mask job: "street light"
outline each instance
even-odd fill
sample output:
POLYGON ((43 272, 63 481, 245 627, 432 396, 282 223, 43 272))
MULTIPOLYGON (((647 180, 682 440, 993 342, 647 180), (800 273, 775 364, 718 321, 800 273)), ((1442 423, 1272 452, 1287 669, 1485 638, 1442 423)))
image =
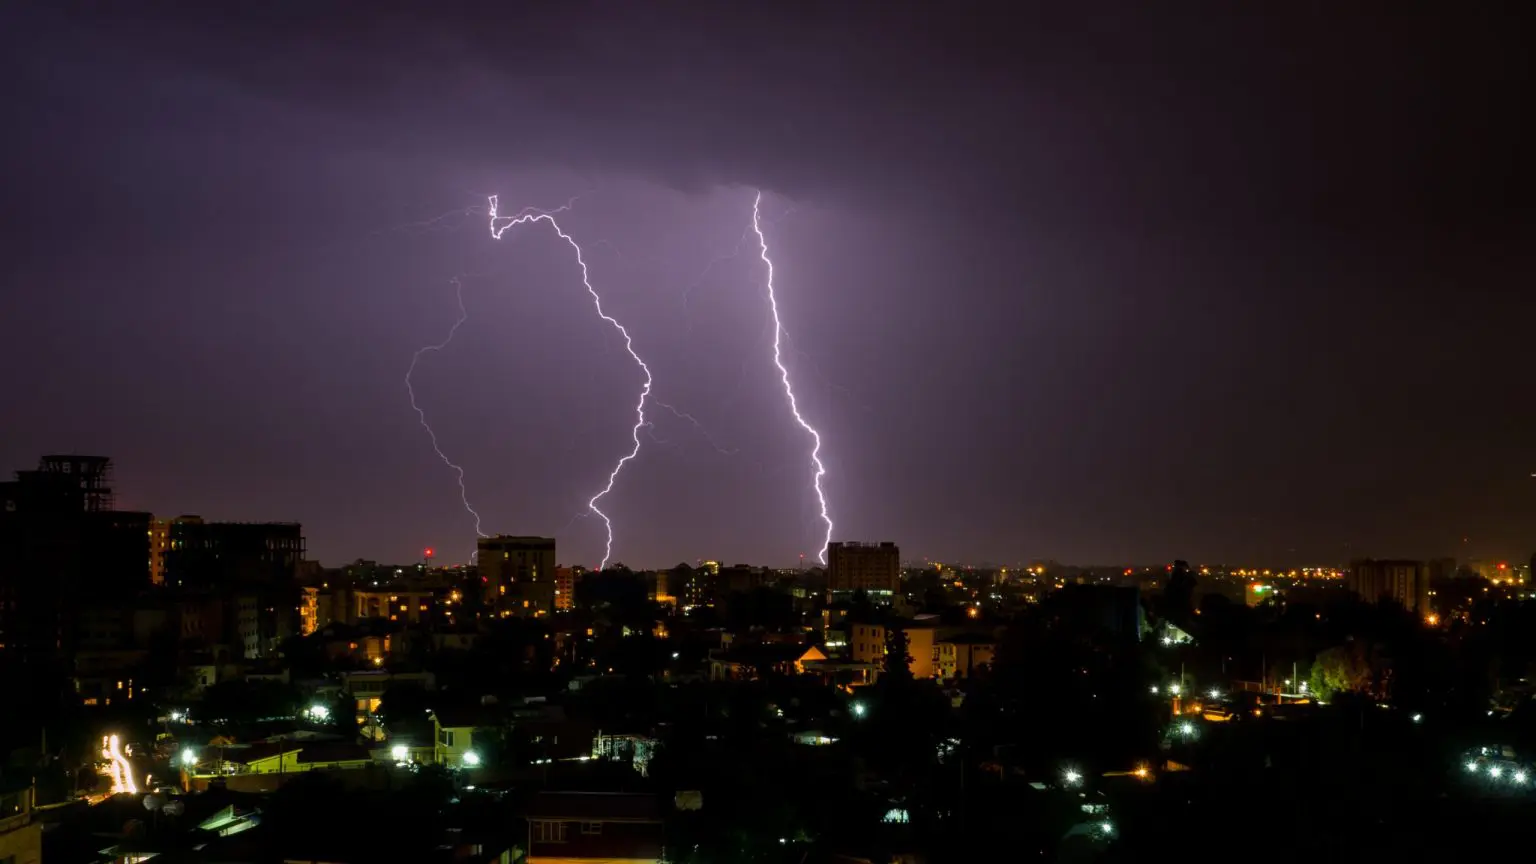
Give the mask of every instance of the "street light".
POLYGON ((1169 686, 1170 691, 1172 695, 1177 696, 1181 694, 1182 686, 1176 683, 1169 686))
POLYGON ((1082 777, 1080 773, 1074 769, 1068 768, 1063 772, 1063 779, 1064 785, 1070 788, 1075 787, 1080 784, 1082 777))
POLYGON ((855 718, 861 718, 865 716, 867 709, 863 702, 853 702, 850 707, 852 713, 855 718))
POLYGON ((409 748, 404 745, 395 745, 391 750, 391 754, 393 759, 398 762, 403 762, 408 761, 409 755, 409 748))
POLYGON ((185 748, 181 754, 181 760, 183 765, 189 767, 194 766, 197 761, 197 756, 196 751, 191 748, 185 748))
POLYGON ((474 767, 479 765, 481 760, 478 754, 473 751, 469 751, 463 754, 463 761, 466 766, 474 767))
POLYGON ((1150 689, 1153 695, 1157 695, 1159 692, 1159 687, 1156 685, 1152 685, 1150 689))

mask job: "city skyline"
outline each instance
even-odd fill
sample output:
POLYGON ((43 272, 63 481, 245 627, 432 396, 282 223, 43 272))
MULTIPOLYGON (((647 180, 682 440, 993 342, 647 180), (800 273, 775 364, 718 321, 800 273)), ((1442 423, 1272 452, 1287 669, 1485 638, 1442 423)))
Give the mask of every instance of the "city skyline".
POLYGON ((760 187, 784 318, 786 361, 805 415, 821 434, 837 540, 895 540, 907 556, 940 560, 1209 561, 1332 564, 1373 556, 1527 559, 1536 537, 1533 419, 1520 374, 1529 367, 1528 134, 1517 122, 1516 30, 1467 12, 1403 15, 1389 41, 1365 12, 1176 14, 1106 20, 1069 13, 1017 43, 987 37, 987 21, 894 8, 870 39, 858 13, 829 9, 809 36, 792 14, 618 24, 589 35, 573 12, 542 10, 479 28, 444 12, 423 41, 415 22, 382 13, 366 28, 336 9, 291 32, 228 16, 138 10, 79 20, 66 10, 16 7, 2 12, 17 123, 35 132, 0 144, 14 201, 0 361, 18 371, 0 441, 0 469, 26 468, 45 451, 112 456, 122 509, 303 523, 317 561, 406 560, 426 547, 466 557, 474 536, 454 482, 429 449, 400 384, 412 354, 454 324, 457 279, 468 316, 453 345, 416 373, 420 400, 466 476, 487 532, 555 536, 569 564, 598 562, 603 525, 582 514, 633 423, 634 369, 574 278, 568 249, 532 233, 495 244, 485 234, 484 196, 497 193, 508 210, 575 203, 560 219, 588 250, 594 281, 656 371, 656 396, 698 422, 662 410, 603 507, 615 520, 613 559, 643 568, 697 558, 783 563, 815 559, 822 527, 808 476, 806 436, 786 411, 750 216, 760 187), (688 76, 654 58, 688 57, 688 76), (1279 47, 1306 43, 1305 63, 1279 47))

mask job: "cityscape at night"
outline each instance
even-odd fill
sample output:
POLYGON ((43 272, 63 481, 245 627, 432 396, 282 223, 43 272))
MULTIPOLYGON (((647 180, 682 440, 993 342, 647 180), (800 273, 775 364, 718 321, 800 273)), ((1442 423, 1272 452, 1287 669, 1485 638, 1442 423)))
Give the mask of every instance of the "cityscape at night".
POLYGON ((1536 258, 1527 11, 1515 4, 1249 6, 1200 2, 1067 7, 1028 3, 278 3, 15 3, 0 10, 12 133, 1 142, 8 201, 0 364, 12 372, 0 437, 0 864, 924 864, 1239 857, 1246 861, 1447 861, 1512 855, 1536 806, 1536 418, 1528 395, 1536 258))

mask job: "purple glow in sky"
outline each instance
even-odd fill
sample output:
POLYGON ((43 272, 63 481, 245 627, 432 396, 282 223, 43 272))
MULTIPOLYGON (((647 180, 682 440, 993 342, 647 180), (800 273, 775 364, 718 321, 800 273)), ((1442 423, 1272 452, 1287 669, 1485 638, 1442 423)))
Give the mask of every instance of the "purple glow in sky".
POLYGON ((422 548, 467 549, 474 540, 470 501, 485 532, 556 535, 563 563, 599 564, 606 546, 604 519, 577 517, 635 439, 642 445, 597 504, 614 519, 613 558, 635 567, 705 559, 787 565, 816 554, 828 530, 811 478, 818 471, 837 539, 897 540, 907 557, 945 560, 1335 564, 1363 555, 1526 559, 1534 542, 1536 438, 1528 388, 1536 240, 1524 29, 1504 9, 1464 3, 1381 12, 1345 4, 1115 4, 1115 14, 1070 4, 782 3, 701 8, 626 4, 353 5, 277 1, 263 4, 7 4, 0 7, 0 82, 14 132, 0 140, 7 254, 0 269, 0 367, 9 370, 0 470, 29 467, 42 452, 85 451, 115 458, 120 505, 218 519, 299 519, 316 559, 414 561, 422 548), (581 200, 558 221, 580 245, 604 309, 633 340, 594 314, 568 247, 541 228, 485 237, 486 196, 518 203, 581 200), (764 265, 746 219, 759 188, 782 328, 765 307, 764 265), (771 362, 777 338, 799 412, 826 443, 809 466, 810 434, 787 417, 785 379, 771 362), (657 388, 634 440, 638 375, 628 347, 650 367, 657 388), (400 391, 404 360, 452 332, 451 346, 422 352, 409 377, 418 413, 400 391), (429 445, 421 416, 467 479, 467 495, 429 445))

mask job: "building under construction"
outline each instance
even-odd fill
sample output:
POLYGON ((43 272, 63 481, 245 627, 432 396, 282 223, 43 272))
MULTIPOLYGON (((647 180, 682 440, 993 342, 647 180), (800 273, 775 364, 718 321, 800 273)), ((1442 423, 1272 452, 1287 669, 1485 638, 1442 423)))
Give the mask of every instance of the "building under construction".
POLYGON ((17 471, 14 480, 0 483, 0 661, 43 660, 68 655, 76 646, 74 627, 80 605, 111 603, 126 599, 150 584, 149 514, 115 510, 111 459, 99 456, 51 455, 41 457, 37 469, 17 471))

